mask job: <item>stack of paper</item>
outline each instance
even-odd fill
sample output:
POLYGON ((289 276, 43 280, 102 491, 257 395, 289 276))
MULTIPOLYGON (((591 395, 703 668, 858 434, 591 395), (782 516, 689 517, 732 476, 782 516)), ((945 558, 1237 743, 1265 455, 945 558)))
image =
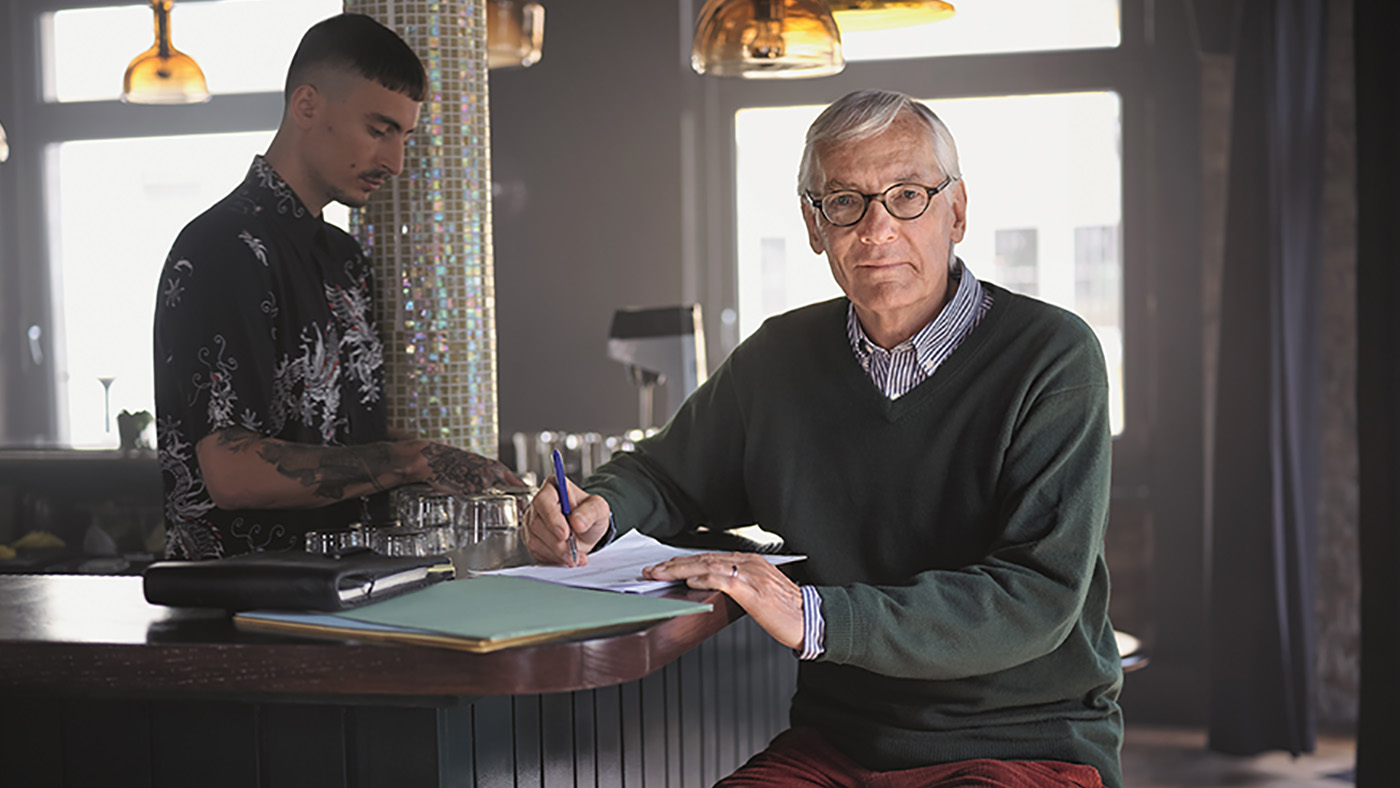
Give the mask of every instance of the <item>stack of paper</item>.
MULTIPOLYGON (((673 581, 648 580, 642 577, 641 570, 645 567, 657 564, 675 557, 715 552, 708 550, 671 547, 637 531, 629 531, 605 548, 589 555, 587 565, 579 567, 549 566, 522 566, 482 573, 488 575, 520 577, 578 587, 633 593, 644 593, 662 590, 678 585, 673 581)), ((802 559, 801 555, 762 555, 775 566, 802 559)))

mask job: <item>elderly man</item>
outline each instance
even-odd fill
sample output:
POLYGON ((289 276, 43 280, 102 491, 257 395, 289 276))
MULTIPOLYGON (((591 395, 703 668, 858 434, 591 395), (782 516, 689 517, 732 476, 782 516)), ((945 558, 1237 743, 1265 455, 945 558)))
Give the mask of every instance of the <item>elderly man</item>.
POLYGON ((241 186, 184 228, 170 252, 161 277, 155 321, 155 378, 168 557, 197 559, 300 546, 304 532, 363 519, 387 488, 418 481, 448 492, 476 492, 494 484, 519 482, 501 463, 436 442, 389 439, 384 398, 382 347, 373 322, 373 284, 370 266, 353 238, 322 219, 322 209, 333 200, 357 208, 403 167, 406 139, 415 129, 428 81, 418 57, 396 34, 365 15, 344 14, 319 22, 306 33, 289 67, 281 125, 265 156, 256 156, 241 186))
POLYGON ((846 298, 811 305, 771 319, 733 353, 662 431, 587 479, 570 518, 562 517, 552 489, 534 499, 529 518, 529 548, 539 560, 571 564, 567 533, 575 535, 581 562, 616 530, 638 528, 661 538, 703 524, 718 528, 757 522, 808 558, 787 576, 756 555, 708 554, 647 568, 649 576, 725 592, 802 660, 789 729, 721 785, 1120 786, 1120 664, 1107 614, 1109 583, 1103 552, 1109 488, 1110 440, 1104 360, 1092 330, 1070 313, 978 280, 951 250, 965 233, 966 197, 952 136, 930 109, 900 93, 862 90, 827 107, 809 130, 798 180, 811 247, 826 258, 846 298))

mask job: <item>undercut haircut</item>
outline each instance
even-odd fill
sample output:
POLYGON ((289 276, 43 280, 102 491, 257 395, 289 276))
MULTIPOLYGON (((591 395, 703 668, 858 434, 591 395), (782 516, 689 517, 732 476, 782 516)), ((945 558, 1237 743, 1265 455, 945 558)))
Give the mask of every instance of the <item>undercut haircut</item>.
POLYGON ((866 139, 882 133, 902 117, 912 118, 927 129, 932 140, 935 158, 944 176, 960 179, 961 175, 956 146, 950 131, 937 115, 923 103, 903 93, 883 90, 862 90, 845 95, 826 108, 811 125, 807 133, 798 175, 798 194, 816 191, 821 185, 813 182, 819 162, 817 157, 832 145, 866 139))
POLYGON ((420 103, 424 101, 427 89, 427 75, 419 58, 398 34, 366 15, 346 13, 323 20, 311 27, 303 37, 292 59, 284 92, 284 100, 290 102, 293 91, 301 85, 309 82, 311 73, 326 67, 357 74, 390 90, 401 93, 420 103))

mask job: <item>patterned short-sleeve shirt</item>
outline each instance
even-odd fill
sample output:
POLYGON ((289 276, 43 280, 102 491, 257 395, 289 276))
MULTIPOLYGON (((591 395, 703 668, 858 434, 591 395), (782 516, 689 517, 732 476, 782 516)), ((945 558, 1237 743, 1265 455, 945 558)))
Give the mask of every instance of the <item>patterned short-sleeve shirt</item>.
POLYGON ((358 244, 349 235, 311 213, 265 159, 256 157, 241 186, 185 227, 175 242, 161 273, 154 327, 154 356, 159 458, 163 476, 167 557, 212 558, 260 550, 298 547, 305 532, 363 518, 369 501, 357 498, 314 510, 223 510, 216 507, 207 492, 194 447, 209 434, 234 427, 293 442, 337 447, 385 439, 386 431, 381 344, 373 320, 371 270, 358 244))

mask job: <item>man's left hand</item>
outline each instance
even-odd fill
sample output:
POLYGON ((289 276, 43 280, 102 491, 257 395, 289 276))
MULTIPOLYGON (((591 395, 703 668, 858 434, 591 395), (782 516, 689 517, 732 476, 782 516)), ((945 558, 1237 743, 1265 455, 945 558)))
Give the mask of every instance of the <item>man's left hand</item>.
POLYGON ((720 590, 730 596, 766 631, 782 644, 798 650, 802 649, 804 630, 802 596, 799 587, 776 567, 761 556, 747 553, 708 553, 694 556, 680 557, 643 569, 643 577, 656 580, 684 580, 690 588, 720 590))
POLYGON ((426 460, 428 470, 425 481, 437 491, 455 494, 477 494, 494 487, 523 485, 522 481, 503 464, 496 460, 440 443, 429 443, 420 451, 426 460))

